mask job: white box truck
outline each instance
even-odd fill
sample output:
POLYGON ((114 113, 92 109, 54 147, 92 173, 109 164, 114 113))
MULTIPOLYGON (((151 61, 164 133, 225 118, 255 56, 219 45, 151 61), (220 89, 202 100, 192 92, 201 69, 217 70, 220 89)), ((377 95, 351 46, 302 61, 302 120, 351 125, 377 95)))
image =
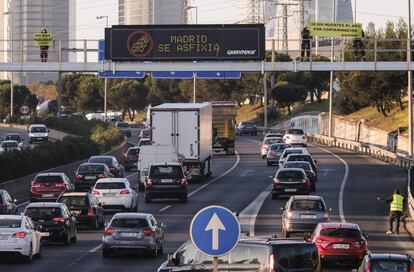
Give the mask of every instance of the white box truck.
POLYGON ((150 120, 151 136, 152 145, 171 145, 175 147, 179 155, 185 159, 182 162, 184 168, 187 172, 189 179, 203 179, 211 176, 212 170, 212 105, 209 103, 167 103, 151 108, 150 120))

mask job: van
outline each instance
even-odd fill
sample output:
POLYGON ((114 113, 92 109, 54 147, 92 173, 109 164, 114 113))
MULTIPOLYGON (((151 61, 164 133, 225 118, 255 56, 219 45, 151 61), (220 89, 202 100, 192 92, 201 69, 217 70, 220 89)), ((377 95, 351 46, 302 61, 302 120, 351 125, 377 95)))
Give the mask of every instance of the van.
POLYGON ((44 124, 33 124, 29 126, 28 131, 29 144, 35 143, 38 142, 47 142, 48 140, 48 133, 50 132, 44 124))

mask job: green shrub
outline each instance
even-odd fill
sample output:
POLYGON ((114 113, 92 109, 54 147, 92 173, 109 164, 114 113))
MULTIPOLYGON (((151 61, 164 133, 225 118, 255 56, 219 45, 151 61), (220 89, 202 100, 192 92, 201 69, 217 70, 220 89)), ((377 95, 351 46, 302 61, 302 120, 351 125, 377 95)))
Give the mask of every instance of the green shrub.
POLYGON ((105 128, 109 127, 110 124, 102 122, 98 120, 90 120, 84 119, 80 117, 58 118, 54 116, 49 116, 44 119, 44 123, 47 127, 55 129, 70 134, 74 135, 87 136, 91 135, 94 129, 99 125, 105 128))
POLYGON ((120 144, 123 141, 124 137, 121 130, 117 127, 111 126, 110 127, 106 129, 103 126, 99 125, 93 130, 91 137, 91 139, 95 144, 99 146, 99 151, 104 152, 113 148, 120 144))

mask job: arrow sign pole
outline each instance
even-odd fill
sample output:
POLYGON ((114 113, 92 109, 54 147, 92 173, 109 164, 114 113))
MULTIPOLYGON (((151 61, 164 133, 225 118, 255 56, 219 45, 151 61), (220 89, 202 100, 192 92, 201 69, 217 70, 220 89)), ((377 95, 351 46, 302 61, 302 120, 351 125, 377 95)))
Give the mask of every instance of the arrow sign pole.
POLYGON ((206 227, 205 230, 206 231, 212 230, 212 249, 214 250, 218 250, 219 248, 219 230, 226 230, 226 228, 225 227, 216 213, 214 213, 212 217, 206 227))

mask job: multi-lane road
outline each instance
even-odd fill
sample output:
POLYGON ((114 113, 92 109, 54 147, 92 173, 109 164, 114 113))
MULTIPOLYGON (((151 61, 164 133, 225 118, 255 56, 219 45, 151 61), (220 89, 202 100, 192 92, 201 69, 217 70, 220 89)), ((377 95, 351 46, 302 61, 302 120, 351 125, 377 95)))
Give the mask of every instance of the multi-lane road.
MULTIPOLYGON (((148 204, 144 203, 141 192, 139 202, 138 211, 153 213, 159 221, 166 224, 166 252, 172 252, 181 244, 189 238, 188 230, 193 215, 203 207, 214 204, 223 206, 240 213, 240 219, 245 228, 255 235, 281 235, 281 214, 280 207, 284 205, 288 197, 272 201, 270 193, 271 178, 277 167, 268 167, 259 155, 259 137, 239 137, 237 141, 237 156, 215 156, 213 168, 213 177, 207 181, 190 184, 189 202, 185 204, 172 201, 161 201, 148 204)), ((331 219, 358 223, 368 236, 369 249, 374 252, 385 252, 414 254, 410 236, 402 229, 399 236, 386 236, 388 207, 377 202, 375 197, 389 195, 396 186, 404 191, 406 186, 406 171, 365 156, 322 146, 310 146, 309 150, 318 162, 318 180, 316 194, 324 196, 328 206, 332 208, 331 219)), ((78 271, 156 271, 160 264, 166 260, 166 254, 153 260, 147 257, 131 256, 113 257, 109 259, 103 259, 100 250, 102 231, 80 230, 78 234, 78 242, 69 246, 57 245, 44 245, 42 258, 33 262, 30 266, 12 262, 0 262, 0 271, 78 271)), ((137 174, 129 171, 126 176, 135 185, 137 174)), ((333 268, 328 271, 349 271, 349 269, 333 268)), ((111 219, 109 214, 106 219, 111 219)))

